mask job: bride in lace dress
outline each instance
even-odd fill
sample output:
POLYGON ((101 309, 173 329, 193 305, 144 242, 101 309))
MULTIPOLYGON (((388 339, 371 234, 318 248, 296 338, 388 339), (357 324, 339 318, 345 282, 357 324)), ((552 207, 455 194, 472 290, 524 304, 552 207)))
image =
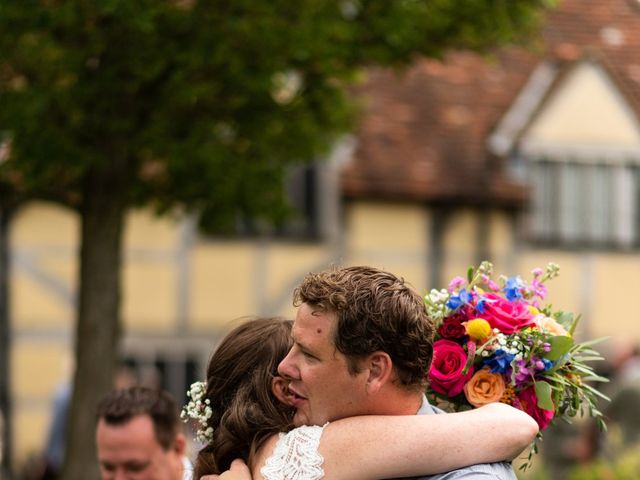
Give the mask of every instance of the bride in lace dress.
POLYGON ((277 373, 277 366, 291 348, 291 322, 279 319, 256 319, 244 323, 229 333, 209 360, 204 398, 212 411, 206 427, 212 429, 209 442, 198 452, 193 479, 212 479, 229 468, 234 459, 239 458, 247 462, 255 479, 276 480, 310 480, 333 478, 343 480, 386 478, 438 473, 471 464, 512 459, 533 440, 537 431, 536 423, 525 413, 503 404, 493 404, 467 412, 443 415, 403 416, 363 416, 341 419, 322 426, 292 427, 293 409, 277 399, 285 400, 286 383, 277 373))

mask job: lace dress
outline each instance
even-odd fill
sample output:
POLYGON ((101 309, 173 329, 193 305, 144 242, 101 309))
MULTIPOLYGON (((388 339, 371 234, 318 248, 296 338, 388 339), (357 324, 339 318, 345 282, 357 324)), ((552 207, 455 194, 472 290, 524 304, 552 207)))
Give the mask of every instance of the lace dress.
POLYGON ((318 480, 324 477, 324 472, 322 468, 323 458, 318 451, 318 447, 324 426, 305 426, 299 427, 285 434, 281 434, 274 450, 261 469, 261 473, 265 480, 318 480))

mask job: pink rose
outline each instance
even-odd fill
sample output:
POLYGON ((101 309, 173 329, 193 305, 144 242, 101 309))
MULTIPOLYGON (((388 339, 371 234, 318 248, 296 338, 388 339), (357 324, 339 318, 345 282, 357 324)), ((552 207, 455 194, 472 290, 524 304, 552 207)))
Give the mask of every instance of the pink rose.
POLYGON ((540 430, 545 429, 553 418, 555 413, 553 410, 545 410, 537 406, 537 397, 535 391, 535 387, 532 386, 520 392, 519 392, 514 400, 513 405, 519 408, 531 416, 538 424, 540 430))
POLYGON ((483 318, 488 321, 492 328, 496 328, 506 334, 511 334, 524 328, 535 324, 534 320, 534 316, 524 303, 518 301, 512 302, 494 293, 489 293, 482 296, 486 300, 483 304, 484 308, 484 312, 477 312, 479 318, 483 318))
POLYGON ((442 339, 433 343, 433 361, 429 373, 429 377, 433 390, 438 393, 451 397, 458 395, 462 390, 466 381, 473 375, 473 369, 471 366, 466 373, 462 373, 467 360, 467 354, 460 345, 450 340, 442 339))
POLYGON ((442 338, 451 339, 458 339, 466 335, 466 331, 465 327, 461 322, 461 317, 456 316, 445 319, 438 329, 438 333, 442 338))

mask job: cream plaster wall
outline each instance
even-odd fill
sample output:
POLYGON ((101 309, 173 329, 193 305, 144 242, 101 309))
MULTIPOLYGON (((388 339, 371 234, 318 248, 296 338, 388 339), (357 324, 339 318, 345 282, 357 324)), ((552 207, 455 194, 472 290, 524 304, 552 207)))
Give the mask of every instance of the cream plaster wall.
POLYGON ((477 216, 470 210, 460 210, 452 214, 445 224, 445 231, 442 235, 442 241, 445 246, 445 256, 443 264, 442 278, 445 284, 431 287, 435 288, 442 288, 447 286, 446 283, 456 276, 461 276, 466 277, 467 268, 477 262, 476 261, 478 222, 477 216))
POLYGON ((264 241, 220 241, 209 240, 198 242, 191 255, 190 317, 191 327, 197 330, 214 330, 227 329, 229 322, 240 317, 255 315, 280 315, 292 318, 294 311, 291 302, 293 289, 306 273, 327 267, 339 260, 330 247, 323 244, 264 241))
POLYGON ((173 251, 177 246, 180 240, 180 230, 179 226, 182 219, 179 216, 159 217, 146 210, 137 209, 130 212, 127 219, 126 228, 124 234, 124 243, 130 249, 140 249, 163 252, 168 251, 173 251))
POLYGON ((65 345, 58 341, 42 338, 20 340, 14 344, 11 354, 11 371, 12 387, 14 396, 13 406, 14 412, 13 439, 14 459, 17 464, 21 464, 31 454, 40 452, 47 437, 49 426, 51 422, 51 415, 53 396, 56 390, 69 375, 70 355, 65 345))
POLYGON ((13 221, 10 232, 12 245, 21 247, 36 246, 40 247, 49 245, 67 248, 74 248, 78 245, 79 235, 79 227, 76 216, 70 210, 64 209, 52 203, 44 202, 33 202, 20 209, 13 221))
POLYGON ((409 281, 418 291, 426 291, 428 279, 428 259, 430 216, 422 205, 398 203, 394 204, 375 202, 352 202, 346 210, 345 231, 344 235, 346 248, 343 264, 356 265, 368 265, 389 270, 409 281))
POLYGON ((336 246, 311 243, 305 243, 299 244, 290 242, 284 243, 271 242, 261 247, 263 250, 265 269, 261 279, 264 296, 264 303, 260 309, 266 314, 275 313, 292 319, 295 311, 292 305, 292 291, 307 273, 327 268, 340 262, 341 258, 336 246))
POLYGON ((634 301, 637 297, 640 289, 640 254, 633 255, 615 254, 601 254, 593 262, 593 272, 589 294, 591 299, 591 310, 593 321, 591 325, 591 334, 596 337, 605 336, 612 336, 634 340, 640 343, 640 315, 634 301))
POLYGON ((210 330, 218 328, 224 328, 228 322, 238 317, 256 314, 255 296, 250 282, 256 260, 256 252, 251 242, 240 241, 238 242, 215 242, 215 250, 212 243, 204 242, 199 242, 194 248, 191 255, 192 284, 190 289, 189 298, 191 327, 198 330, 210 330))
POLYGON ((599 66, 590 62, 582 62, 567 74, 558 88, 552 95, 536 118, 533 125, 526 134, 526 141, 547 143, 570 144, 611 144, 619 146, 640 145, 640 138, 638 121, 606 72, 599 66))
POLYGON ((176 279, 176 267, 174 262, 165 261, 163 262, 127 262, 123 267, 123 288, 122 317, 126 329, 132 331, 150 331, 154 333, 171 332, 175 327, 177 310, 176 279))
POLYGON ((11 275, 10 297, 11 313, 15 326, 21 329, 30 328, 61 328, 67 325, 73 313, 72 305, 54 292, 45 288, 33 278, 22 272, 16 271, 11 275))

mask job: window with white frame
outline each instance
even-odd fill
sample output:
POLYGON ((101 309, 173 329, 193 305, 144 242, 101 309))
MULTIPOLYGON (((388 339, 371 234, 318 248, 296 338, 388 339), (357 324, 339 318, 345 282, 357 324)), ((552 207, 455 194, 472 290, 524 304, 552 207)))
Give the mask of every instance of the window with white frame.
POLYGON ((634 161, 606 160, 564 159, 539 157, 528 159, 529 177, 532 187, 531 237, 538 242, 566 245, 623 248, 640 246, 640 163, 634 161))

